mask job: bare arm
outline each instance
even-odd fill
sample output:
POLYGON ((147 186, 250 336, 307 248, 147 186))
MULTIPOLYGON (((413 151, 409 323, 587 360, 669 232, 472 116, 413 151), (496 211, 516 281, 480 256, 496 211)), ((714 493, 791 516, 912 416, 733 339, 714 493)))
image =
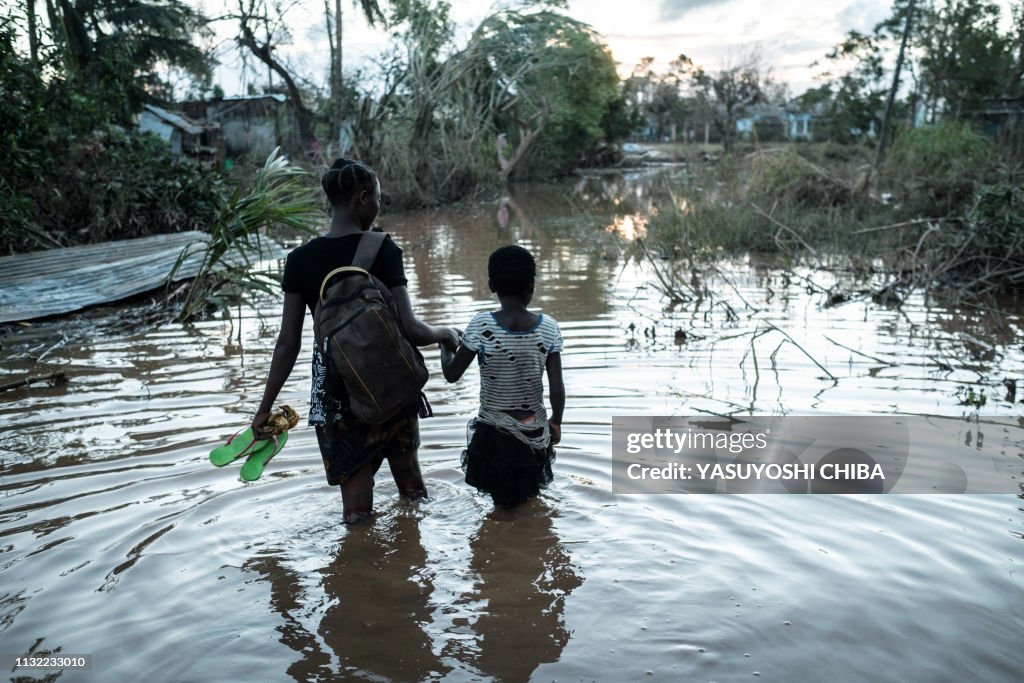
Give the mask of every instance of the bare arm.
POLYGON ((451 328, 440 326, 431 326, 419 320, 414 314, 406 286, 397 286, 390 289, 402 324, 408 339, 417 346, 426 346, 430 344, 439 342, 453 350, 459 346, 459 338, 457 332, 451 328))
POLYGON ((561 353, 550 353, 547 358, 546 367, 552 411, 549 421, 552 445, 559 443, 561 436, 561 425, 563 418, 566 397, 562 374, 561 353))
POLYGON ((444 376, 449 383, 453 383, 462 377, 469 365, 476 356, 478 352, 472 351, 463 345, 460 345, 455 353, 442 344, 441 347, 441 363, 444 376))
POLYGON ((281 327, 274 351, 263 397, 252 423, 253 433, 258 433, 259 429, 266 421, 282 387, 292 371, 301 347, 301 338, 306 310, 306 306, 301 294, 286 291, 283 306, 281 327))

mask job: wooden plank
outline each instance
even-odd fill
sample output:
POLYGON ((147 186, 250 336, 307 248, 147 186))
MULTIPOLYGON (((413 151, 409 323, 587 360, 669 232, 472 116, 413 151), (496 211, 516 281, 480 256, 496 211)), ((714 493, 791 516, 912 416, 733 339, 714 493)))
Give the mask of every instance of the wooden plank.
MULTIPOLYGON (((0 257, 0 323, 28 320, 73 312, 92 305, 116 301, 159 288, 167 283, 167 277, 183 250, 190 244, 198 247, 210 238, 204 232, 188 232, 74 247, 0 257)), ((202 249, 196 249, 175 276, 174 281, 195 277, 202 260, 202 249)), ((271 240, 262 240, 260 258, 266 260, 283 258, 286 251, 271 240)))

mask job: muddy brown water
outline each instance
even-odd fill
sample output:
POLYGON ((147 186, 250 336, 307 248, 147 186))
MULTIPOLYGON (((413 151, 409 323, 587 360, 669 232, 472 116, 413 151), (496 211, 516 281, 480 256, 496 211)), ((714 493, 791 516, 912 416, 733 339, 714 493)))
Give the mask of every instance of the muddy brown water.
MULTIPOLYGON (((614 495, 610 489, 612 415, 722 414, 897 414, 963 417, 968 438, 984 437, 993 458, 1023 458, 1020 438, 999 438, 986 419, 1022 417, 1024 406, 1007 401, 999 380, 1024 375, 1020 308, 997 312, 944 306, 915 295, 896 310, 859 300, 829 309, 804 277, 827 287, 838 275, 809 267, 789 272, 749 260, 729 261, 710 284, 718 299, 666 308, 646 268, 609 258, 608 239, 639 230, 650 207, 650 179, 639 176, 579 180, 573 187, 520 187, 509 205, 490 203, 380 218, 405 250, 411 295, 423 319, 461 324, 493 304, 486 286, 486 255, 499 244, 517 241, 534 251, 540 265, 535 304, 562 325, 568 404, 554 482, 536 503, 502 514, 463 483, 458 461, 478 389, 475 372, 451 387, 440 378, 437 351, 426 349, 435 417, 422 422, 422 463, 431 497, 419 506, 400 503, 386 470, 376 478, 377 518, 353 529, 340 525, 340 497, 325 482, 313 432, 302 424, 259 482, 244 484, 231 466, 216 470, 205 459, 211 447, 245 424, 261 393, 276 335, 276 302, 269 302, 265 319, 248 309, 233 320, 88 336, 51 348, 44 326, 34 326, 4 341, 4 378, 60 367, 71 377, 67 387, 34 386, 0 395, 0 656, 28 654, 92 654, 91 671, 65 670, 58 680, 451 681, 1019 680, 1024 624, 1021 499, 1013 495, 905 496, 614 495), (773 333, 757 338, 758 368, 751 360, 751 336, 766 320, 785 330, 807 353, 773 333), (981 409, 960 404, 967 385, 988 397, 981 409), (825 378, 811 357, 837 378, 825 378)), ((304 412, 310 375, 306 352, 280 398, 304 412)))

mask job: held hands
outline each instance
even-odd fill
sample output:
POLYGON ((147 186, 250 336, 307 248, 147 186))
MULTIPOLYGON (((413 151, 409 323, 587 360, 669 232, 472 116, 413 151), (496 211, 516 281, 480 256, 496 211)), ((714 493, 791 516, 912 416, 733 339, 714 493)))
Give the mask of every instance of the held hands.
POLYGON ((462 345, 463 332, 457 328, 444 328, 453 336, 443 338, 439 344, 442 371, 447 382, 454 383, 461 377, 475 353, 469 354, 462 345))
POLYGON ((462 331, 457 328, 447 327, 449 328, 444 328, 444 333, 442 337, 439 341, 442 349, 447 349, 454 353, 458 348, 461 342, 462 331))

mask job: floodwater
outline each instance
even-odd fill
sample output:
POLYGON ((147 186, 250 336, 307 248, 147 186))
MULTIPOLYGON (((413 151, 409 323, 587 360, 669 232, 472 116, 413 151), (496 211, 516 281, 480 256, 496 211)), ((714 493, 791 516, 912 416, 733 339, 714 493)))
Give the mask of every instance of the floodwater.
MULTIPOLYGON (((486 256, 497 245, 517 241, 534 251, 540 266, 535 305, 562 324, 568 404, 554 482, 537 502, 502 514, 463 483, 458 464, 478 387, 474 371, 458 386, 442 382, 436 350, 426 349, 434 417, 422 422, 421 460, 431 498, 418 506, 400 502, 385 467, 377 478, 375 520, 349 529, 340 524, 341 496, 325 482, 313 432, 302 423, 259 482, 242 483, 234 466, 216 470, 206 459, 209 449, 246 424, 260 396, 277 329, 276 304, 224 321, 62 339, 55 326, 33 326, 4 341, 4 379, 63 368, 71 381, 61 388, 39 385, 0 394, 0 643, 7 677, 41 681, 55 672, 11 673, 12 655, 92 655, 91 671, 64 670, 59 681, 255 681, 641 681, 1019 681, 1024 630, 1023 510, 1015 495, 615 495, 611 489, 611 418, 616 415, 924 415, 963 418, 963 435, 992 458, 1023 459, 1020 435, 1000 436, 988 420, 1024 416, 1024 405, 1008 402, 1002 378, 1024 378, 1021 307, 988 312, 911 297, 897 310, 862 299, 824 308, 822 292, 843 275, 807 267, 788 271, 748 260, 730 261, 708 282, 712 297, 667 308, 647 268, 612 258, 614 239, 640 233, 651 201, 651 180, 640 176, 580 179, 573 187, 519 187, 510 203, 488 203, 380 218, 404 249, 414 303, 424 320, 461 324, 494 304, 486 286, 486 256), (962 404, 968 387, 987 400, 980 408, 962 404)), ((310 371, 304 354, 279 400, 305 411, 310 371)))

